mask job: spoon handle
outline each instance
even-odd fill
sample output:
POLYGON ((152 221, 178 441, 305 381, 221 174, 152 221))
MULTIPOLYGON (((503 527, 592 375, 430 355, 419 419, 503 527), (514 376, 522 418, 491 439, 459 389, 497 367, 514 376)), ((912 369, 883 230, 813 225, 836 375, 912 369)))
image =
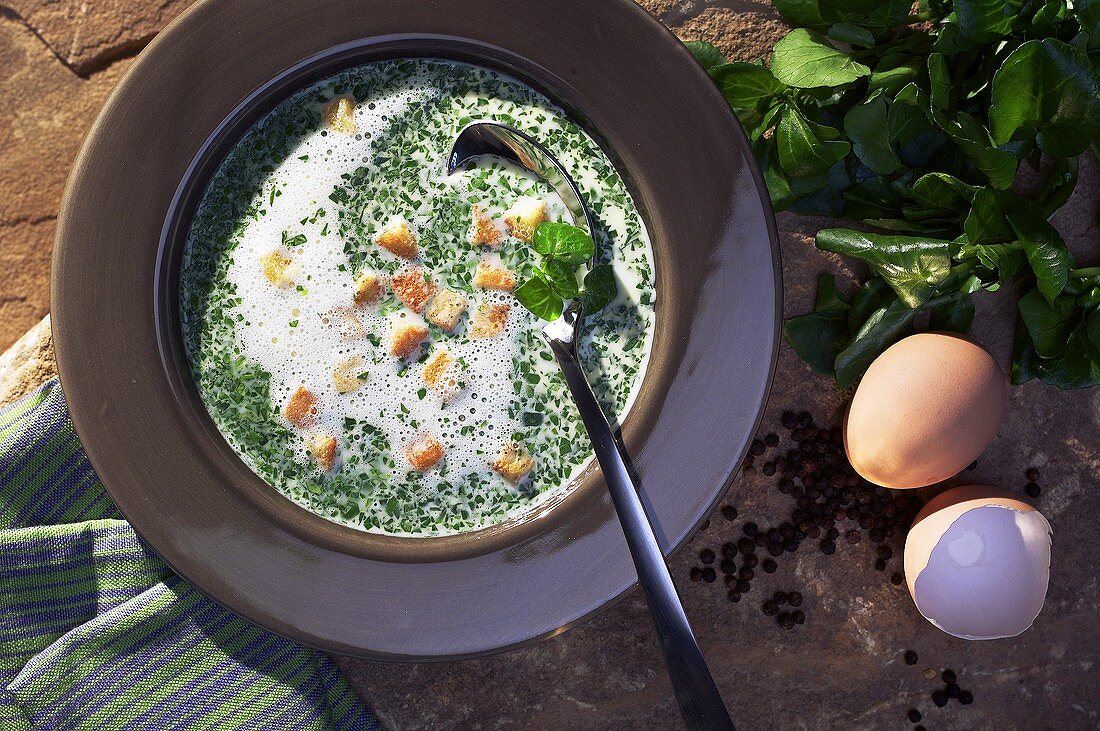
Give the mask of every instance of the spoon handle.
POLYGON ((592 443, 624 532, 659 640, 672 686, 686 727, 692 730, 730 730, 734 727, 694 636, 652 527, 616 439, 593 393, 571 345, 556 339, 549 339, 550 346, 561 368, 592 443))

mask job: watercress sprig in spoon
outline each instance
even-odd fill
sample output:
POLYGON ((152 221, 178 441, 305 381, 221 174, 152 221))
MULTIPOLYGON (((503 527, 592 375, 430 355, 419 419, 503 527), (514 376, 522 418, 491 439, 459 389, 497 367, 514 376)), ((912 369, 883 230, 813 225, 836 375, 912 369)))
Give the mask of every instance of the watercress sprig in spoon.
POLYGON ((609 265, 596 265, 593 219, 577 187, 558 160, 533 138, 513 128, 490 122, 476 122, 464 128, 456 139, 448 162, 449 174, 478 155, 492 155, 517 163, 543 178, 559 194, 575 225, 543 223, 536 230, 532 246, 542 255, 541 268, 514 292, 523 305, 548 322, 542 331, 561 369, 591 441, 616 510, 647 601, 682 717, 688 729, 713 730, 733 729, 733 725, 691 629, 652 526, 629 471, 623 451, 603 413, 579 362, 577 347, 585 312, 600 309, 615 297, 615 281, 609 265), (581 290, 576 280, 576 269, 587 262, 589 268, 581 290))

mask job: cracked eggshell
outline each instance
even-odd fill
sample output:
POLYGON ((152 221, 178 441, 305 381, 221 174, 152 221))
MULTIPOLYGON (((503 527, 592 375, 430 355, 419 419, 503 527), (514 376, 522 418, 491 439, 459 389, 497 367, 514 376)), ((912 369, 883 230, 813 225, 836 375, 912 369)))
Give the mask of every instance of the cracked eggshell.
POLYGON ((905 542, 904 567, 908 587, 919 612, 939 629, 962 639, 994 639, 1017 636, 1030 627, 1043 605, 1048 585, 1051 549, 1051 527, 1043 515, 1005 490, 986 486, 966 486, 948 490, 927 503, 916 518, 905 542))
POLYGON ((860 475, 876 484, 895 489, 923 487, 947 479, 962 471, 983 452, 995 436, 1006 410, 1006 381, 996 361, 982 347, 960 336, 948 333, 920 333, 903 339, 886 350, 870 366, 856 390, 844 421, 844 442, 849 461, 860 475))

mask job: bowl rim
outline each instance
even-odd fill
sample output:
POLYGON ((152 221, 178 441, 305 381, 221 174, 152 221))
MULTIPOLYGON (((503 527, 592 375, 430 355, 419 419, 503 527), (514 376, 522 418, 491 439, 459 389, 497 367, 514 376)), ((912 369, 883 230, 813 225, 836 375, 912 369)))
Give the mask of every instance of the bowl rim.
MULTIPOLYGON (((171 567, 214 599, 260 625, 308 645, 344 654, 396 660, 452 659, 502 650, 554 635, 622 596, 636 582, 622 536, 597 470, 589 469, 590 488, 561 491, 579 505, 528 521, 532 535, 513 534, 505 545, 465 555, 363 555, 296 526, 293 516, 276 521, 225 522, 242 535, 222 534, 221 515, 209 515, 215 503, 237 519, 247 505, 278 512, 272 498, 327 526, 364 534, 316 516, 270 488, 233 453, 236 467, 216 452, 188 453, 189 461, 153 454, 161 472, 131 458, 130 447, 146 438, 163 447, 166 433, 140 430, 188 400, 177 384, 160 381, 154 363, 167 373, 174 343, 163 341, 162 253, 158 246, 152 282, 125 259, 114 269, 96 259, 94 247, 126 251, 106 233, 132 234, 126 216, 102 217, 120 198, 106 189, 119 178, 116 157, 129 150, 128 164, 151 171, 150 185, 127 191, 146 226, 159 210, 161 240, 169 234, 163 203, 149 200, 165 189, 161 168, 132 156, 135 130, 148 130, 153 121, 134 118, 156 98, 156 82, 170 85, 182 68, 181 54, 211 48, 235 31, 300 19, 302 9, 319 12, 310 0, 205 0, 189 8, 155 39, 113 91, 87 137, 69 179, 58 224, 51 292, 57 362, 74 423, 94 467, 125 516, 171 567), (457 575, 478 581, 494 572, 501 576, 485 584, 496 599, 535 587, 526 607, 538 620, 520 616, 521 601, 499 612, 497 631, 480 629, 478 585, 455 591, 471 604, 435 602, 422 615, 436 620, 445 609, 459 612, 461 621, 440 620, 424 640, 401 642, 401 619, 385 612, 418 590, 390 585, 422 578, 436 588, 457 575), (378 579, 381 595, 366 602, 383 616, 367 617, 343 582, 349 577, 378 579), (242 469, 264 485, 264 495, 201 486, 240 484, 242 469), (82 266, 123 284, 126 293, 104 295, 82 266), (586 553, 604 559, 602 571, 582 570, 571 560, 586 553), (550 577, 555 588, 576 594, 560 598, 534 580, 550 577), (354 614, 350 627, 330 626, 341 610, 354 614), (586 514, 584 530, 554 516, 586 514), (173 490, 153 490, 144 479, 168 479, 173 490), (121 313, 134 316, 135 323, 111 318, 121 313), (538 578, 516 572, 532 567, 538 578)), ((591 20, 564 27, 542 24, 545 36, 578 44, 578 55, 608 61, 615 77, 628 83, 627 66, 606 49, 585 48, 593 29, 621 25, 611 45, 634 59, 648 58, 654 49, 634 47, 638 39, 656 45, 698 103, 698 126, 715 133, 712 169, 699 172, 724 184, 706 196, 719 210, 699 212, 700 201, 686 207, 704 220, 685 220, 684 230, 711 233, 700 251, 716 260, 694 263, 712 285, 685 294, 700 315, 713 322, 718 292, 736 282, 728 269, 737 263, 733 243, 756 252, 756 276, 730 295, 764 321, 764 327, 726 324, 748 353, 723 353, 702 366, 688 358, 704 347, 696 333, 675 333, 685 354, 666 393, 650 394, 659 413, 684 408, 680 392, 724 363, 745 366, 744 391, 715 397, 715 404, 738 406, 747 412, 729 423, 734 443, 724 457, 697 469, 706 484, 682 499, 671 499, 664 484, 646 485, 646 469, 655 472, 654 452, 670 446, 667 433, 658 445, 632 426, 640 397, 623 427, 624 442, 637 454, 644 502, 657 519, 659 538, 667 554, 685 542, 713 509, 735 473, 762 416, 777 357, 782 294, 776 229, 765 187, 747 141, 709 78, 675 37, 630 0, 613 0, 597 6, 578 0, 564 0, 551 10, 535 0, 474 0, 460 8, 413 0, 394 8, 379 0, 325 2, 321 45, 311 54, 284 57, 283 70, 345 44, 426 44, 434 56, 441 45, 457 43, 487 54, 470 61, 493 67, 493 59, 513 58, 540 76, 533 86, 569 112, 591 133, 608 127, 574 111, 572 100, 596 83, 592 74, 582 78, 570 59, 546 54, 546 38, 526 38, 521 45, 540 48, 541 58, 500 46, 492 17, 508 8, 534 18, 591 20), (448 17, 466 29, 460 33, 440 26, 448 17), (373 9, 370 29, 357 15, 373 9), (747 223, 734 227, 737 214, 748 214, 747 223)), ((644 218, 660 192, 648 184, 638 195, 632 185, 635 165, 613 158, 644 218)), ((160 422, 187 453, 204 428, 179 417, 160 422)), ((155 141, 196 144, 169 124, 150 133, 155 141)), ((664 124, 670 121, 667 101, 654 100, 664 124)), ((669 228, 645 219, 655 240, 669 228)), ((235 69, 237 91, 249 78, 248 70, 235 69)), ((190 59, 207 74, 215 61, 190 59)), ((177 86, 176 91, 189 100, 196 90, 177 86)), ((528 84, 527 73, 504 69, 528 84)), ((664 290, 659 260, 656 288, 664 290)), ((660 76, 652 63, 640 70, 660 76)), ((189 156, 188 179, 198 154, 189 156)), ((406 603, 406 614, 422 610, 406 603)), ((236 93, 216 88, 214 96, 236 93)))

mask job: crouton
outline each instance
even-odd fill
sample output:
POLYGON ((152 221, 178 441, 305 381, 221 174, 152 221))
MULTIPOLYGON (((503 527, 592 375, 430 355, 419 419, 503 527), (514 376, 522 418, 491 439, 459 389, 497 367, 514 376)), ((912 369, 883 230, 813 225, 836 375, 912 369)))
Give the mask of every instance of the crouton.
POLYGON ((343 134, 355 134, 357 130, 357 125, 354 119, 356 104, 354 98, 340 97, 325 105, 323 109, 324 122, 328 128, 343 134))
POLYGON ((363 373, 362 368, 364 360, 362 356, 354 355, 340 361, 332 372, 333 381, 337 392, 343 394, 355 391, 364 383, 366 377, 360 378, 363 373))
POLYGON ((282 249, 276 249, 261 257, 261 265, 263 273, 267 280, 277 287, 282 288, 294 285, 293 274, 293 260, 282 249))
POLYGON ((450 401, 462 389, 458 377, 460 368, 456 366, 457 360, 445 350, 435 352, 425 364, 422 376, 425 383, 445 402, 450 401))
POLYGON ((474 286, 479 288, 506 291, 510 291, 515 288, 517 281, 515 274, 508 270, 483 260, 479 262, 474 275, 473 282, 474 286))
POLYGON ((358 306, 363 306, 372 304, 376 302, 382 294, 383 288, 382 280, 377 274, 370 272, 362 272, 355 278, 354 303, 358 306))
POLYGON ((408 323, 397 325, 392 332, 390 354, 399 358, 404 358, 410 355, 428 336, 428 329, 424 325, 408 323))
POLYGON ((308 428, 315 423, 317 412, 317 400, 313 393, 303 386, 299 386, 284 406, 283 413, 286 419, 295 426, 302 428, 308 428))
POLYGON ((400 218, 395 218, 376 235, 375 243, 399 257, 410 260, 415 258, 418 254, 418 247, 416 237, 405 220, 400 218))
POLYGON ((330 472, 335 465, 335 461, 337 442, 335 438, 329 435, 320 433, 315 433, 306 436, 306 447, 312 456, 325 472, 330 472))
POLYGON ((400 301, 410 309, 419 314, 423 312, 428 302, 435 293, 437 288, 434 282, 425 279, 420 267, 407 267, 392 276, 390 281, 392 289, 400 301))
POLYGON ((440 462, 445 454, 442 444, 429 435, 424 434, 408 444, 405 451, 406 459, 415 470, 422 472, 429 470, 440 462))
POLYGON ((342 340, 353 340, 363 338, 366 334, 366 330, 352 308, 345 306, 337 306, 321 315, 322 323, 330 327, 336 327, 342 340))
POLYGON ((504 329, 510 310, 510 304, 500 304, 482 303, 477 309, 470 323, 469 332, 471 338, 490 338, 498 336, 504 329))
POLYGON ((448 289, 442 289, 432 299, 425 313, 425 318, 431 323, 447 332, 452 332, 456 327, 461 317, 466 310, 468 305, 466 298, 459 293, 448 289))
POLYGON ((521 198, 514 203, 504 214, 503 218, 509 233, 518 239, 529 242, 533 238, 534 229, 541 223, 548 220, 546 205, 544 201, 534 198, 521 198))
POLYGON ((494 223, 491 217, 479 206, 475 204, 471 210, 471 223, 468 233, 468 241, 473 244, 495 248, 499 247, 504 237, 503 233, 494 223))
POLYGON ((535 464, 535 460, 522 445, 511 443, 505 445, 497 459, 491 464, 491 468, 512 484, 518 484, 532 470, 535 464))

